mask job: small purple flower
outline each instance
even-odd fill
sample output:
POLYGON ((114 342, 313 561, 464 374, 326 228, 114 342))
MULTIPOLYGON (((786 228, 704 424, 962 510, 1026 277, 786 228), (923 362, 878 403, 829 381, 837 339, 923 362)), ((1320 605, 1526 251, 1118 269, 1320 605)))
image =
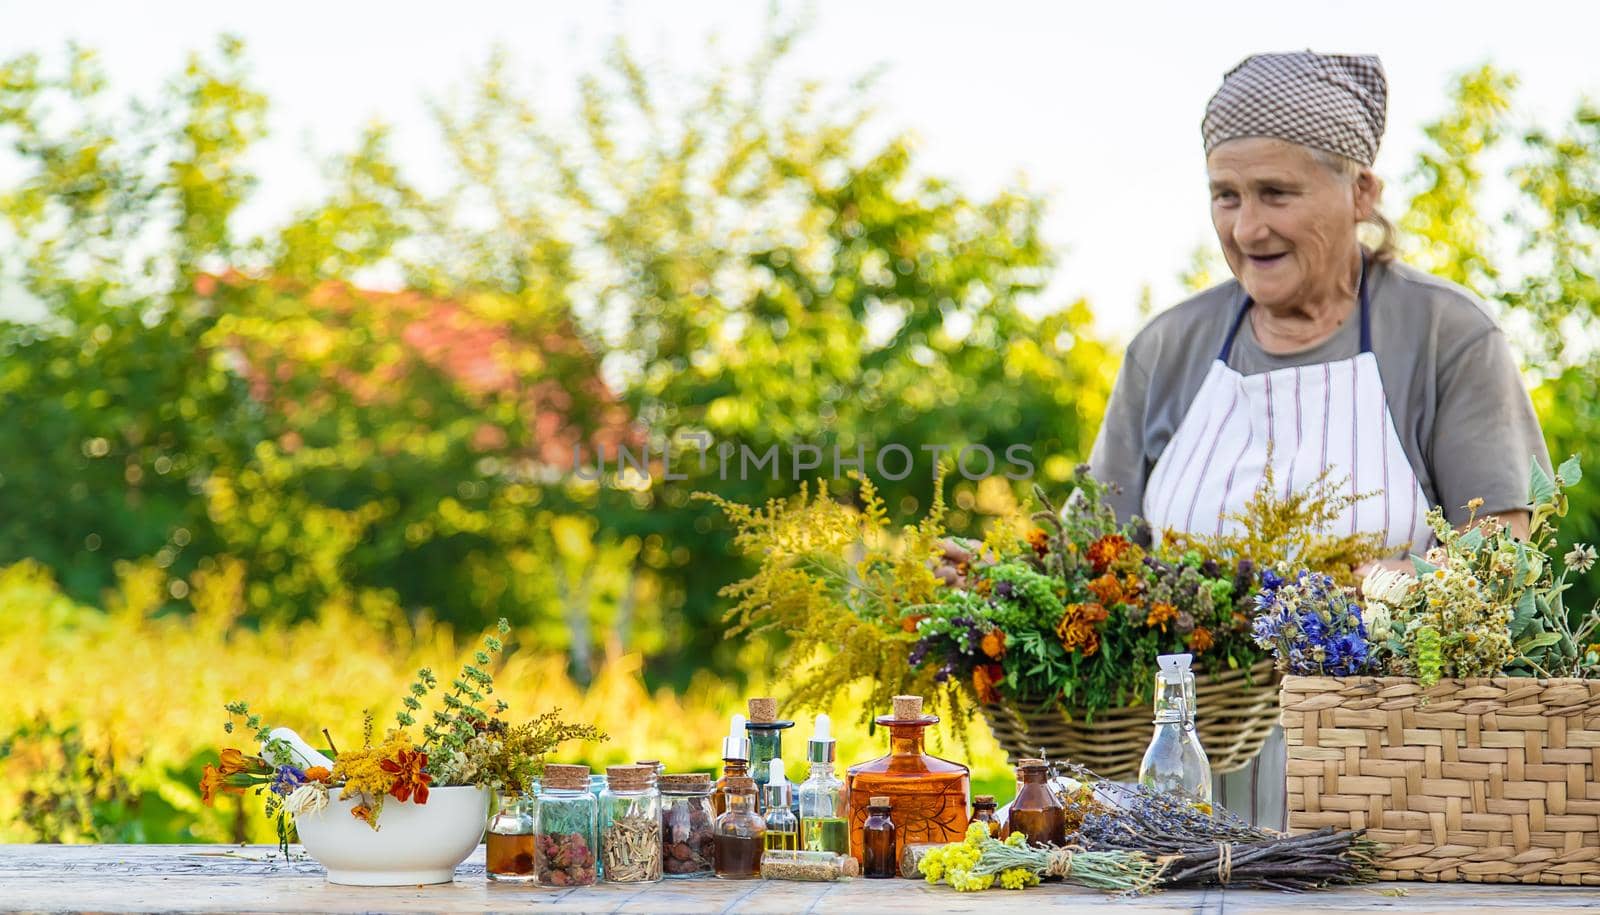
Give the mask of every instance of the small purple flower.
POLYGON ((914 668, 920 666, 931 648, 932 644, 930 638, 923 638, 914 644, 909 653, 908 658, 908 665, 914 668))
POLYGON ((1262 587, 1264 591, 1274 591, 1281 587, 1284 583, 1284 579, 1276 572, 1270 569, 1267 569, 1262 571, 1261 578, 1262 587))
POLYGON ((307 781, 303 771, 291 765, 279 765, 269 786, 272 792, 281 796, 286 796, 302 785, 307 781))
POLYGON ((1012 599, 1015 595, 1015 587, 1013 583, 1009 581, 1002 581, 994 586, 994 593, 996 597, 1003 599, 1012 599))
POLYGON ((954 673, 955 668, 953 663, 946 663, 934 675, 934 682, 941 684, 947 682, 954 673))

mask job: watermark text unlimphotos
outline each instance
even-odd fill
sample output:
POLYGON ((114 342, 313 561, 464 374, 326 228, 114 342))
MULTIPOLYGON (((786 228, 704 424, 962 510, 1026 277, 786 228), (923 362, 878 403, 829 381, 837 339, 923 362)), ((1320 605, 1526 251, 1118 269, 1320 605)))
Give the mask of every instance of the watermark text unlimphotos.
POLYGON ((947 462, 951 470, 974 482, 997 474, 1012 480, 1028 480, 1035 474, 1031 444, 1008 445, 999 456, 987 445, 904 444, 892 442, 870 448, 863 444, 851 449, 807 443, 771 444, 761 449, 729 441, 717 442, 706 432, 684 432, 655 444, 617 447, 611 455, 599 453, 593 461, 584 459, 580 445, 573 445, 573 472, 579 479, 597 481, 611 473, 652 482, 688 480, 691 468, 700 476, 713 472, 720 481, 764 478, 797 480, 818 478, 843 479, 852 472, 896 482, 910 477, 919 463, 918 454, 926 454, 933 468, 947 462))

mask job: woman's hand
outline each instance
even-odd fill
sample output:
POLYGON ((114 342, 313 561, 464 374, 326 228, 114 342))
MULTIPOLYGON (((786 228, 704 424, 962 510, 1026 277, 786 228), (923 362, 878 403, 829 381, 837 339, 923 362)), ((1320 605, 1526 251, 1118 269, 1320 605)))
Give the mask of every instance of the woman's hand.
POLYGON ((934 573, 947 587, 960 588, 965 587, 966 573, 976 556, 975 551, 971 549, 958 538, 946 538, 939 541, 941 553, 935 564, 934 573))
POLYGON ((1375 560, 1361 565, 1352 570, 1358 579, 1363 579, 1374 570, 1381 569, 1414 573, 1415 569, 1410 557, 1407 557, 1375 560))

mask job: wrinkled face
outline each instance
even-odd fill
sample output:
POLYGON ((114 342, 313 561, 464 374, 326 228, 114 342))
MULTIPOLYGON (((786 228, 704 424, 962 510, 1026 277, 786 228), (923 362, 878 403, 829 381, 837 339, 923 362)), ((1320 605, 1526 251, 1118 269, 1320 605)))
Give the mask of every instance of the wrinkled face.
POLYGON ((1356 228, 1376 204, 1376 180, 1367 169, 1353 181, 1317 159, 1307 147, 1272 138, 1242 138, 1219 144, 1207 158, 1213 224, 1228 264, 1249 295, 1261 306, 1273 310, 1291 310, 1305 303, 1336 294, 1342 281, 1346 284, 1357 243, 1356 228))

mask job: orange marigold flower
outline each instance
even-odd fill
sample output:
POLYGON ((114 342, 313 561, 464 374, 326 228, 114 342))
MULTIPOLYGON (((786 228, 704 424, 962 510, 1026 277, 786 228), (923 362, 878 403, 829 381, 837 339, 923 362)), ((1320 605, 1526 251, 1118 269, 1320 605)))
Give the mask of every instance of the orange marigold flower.
POLYGON ((901 627, 904 632, 911 633, 916 632, 919 623, 923 620, 927 618, 927 614, 919 614, 906 617, 901 620, 901 627))
POLYGON ((1213 647, 1214 639, 1209 630, 1203 627, 1196 627, 1187 640, 1187 644, 1192 652, 1201 653, 1213 647))
POLYGON ((1064 648, 1069 652, 1082 650, 1086 656, 1094 654, 1099 646, 1099 635, 1094 626, 1108 617, 1108 612, 1099 604, 1070 604, 1056 628, 1056 632, 1064 648))
POLYGON ((215 766, 206 763, 199 784, 202 802, 208 806, 212 805, 217 792, 224 788, 224 773, 215 766))
POLYGON ((1116 534, 1109 534, 1099 538, 1088 547, 1087 557, 1096 575, 1104 574, 1110 566, 1133 545, 1123 536, 1116 534))
POLYGON ((375 817, 372 809, 368 806, 363 804, 354 806, 350 811, 352 816, 365 822, 372 826, 376 827, 375 817))
POLYGON ((1139 603, 1145 590, 1145 583, 1136 573, 1128 573, 1124 575, 1123 584, 1124 602, 1132 604, 1139 603))
POLYGON ((331 778, 331 773, 328 768, 319 766, 314 766, 305 770, 304 774, 308 781, 328 782, 331 778))
POLYGON ((1146 621, 1146 626, 1153 627, 1159 626, 1164 633, 1167 627, 1167 623, 1177 615, 1177 608, 1172 603, 1158 602, 1151 605, 1146 621))
POLYGON ((997 683, 1003 673, 999 665, 979 665, 973 669, 973 687, 978 699, 982 703, 995 703, 1001 701, 1001 695, 997 688, 997 683))
POLYGON ((998 629, 993 629, 984 635, 980 643, 983 653, 992 659, 999 659, 1004 655, 1006 643, 1006 637, 1004 632, 998 629))
POLYGON ((389 790, 390 794, 403 803, 414 796, 417 804, 426 804, 429 794, 428 786, 433 776, 425 771, 428 754, 401 749, 395 759, 385 759, 380 762, 380 767, 383 771, 398 776, 389 790))
POLYGON ((1048 552, 1049 538, 1049 533, 1041 528, 1034 528, 1027 534, 1026 539, 1028 543, 1038 555, 1042 556, 1048 552))
POLYGON ((1114 574, 1107 573, 1089 582, 1087 588, 1097 599, 1103 605, 1113 605, 1124 602, 1124 591, 1122 583, 1114 574))
POLYGON ((258 758, 245 756, 242 751, 232 748, 222 749, 220 756, 220 771, 223 776, 249 771, 259 767, 264 768, 264 762, 258 758))

